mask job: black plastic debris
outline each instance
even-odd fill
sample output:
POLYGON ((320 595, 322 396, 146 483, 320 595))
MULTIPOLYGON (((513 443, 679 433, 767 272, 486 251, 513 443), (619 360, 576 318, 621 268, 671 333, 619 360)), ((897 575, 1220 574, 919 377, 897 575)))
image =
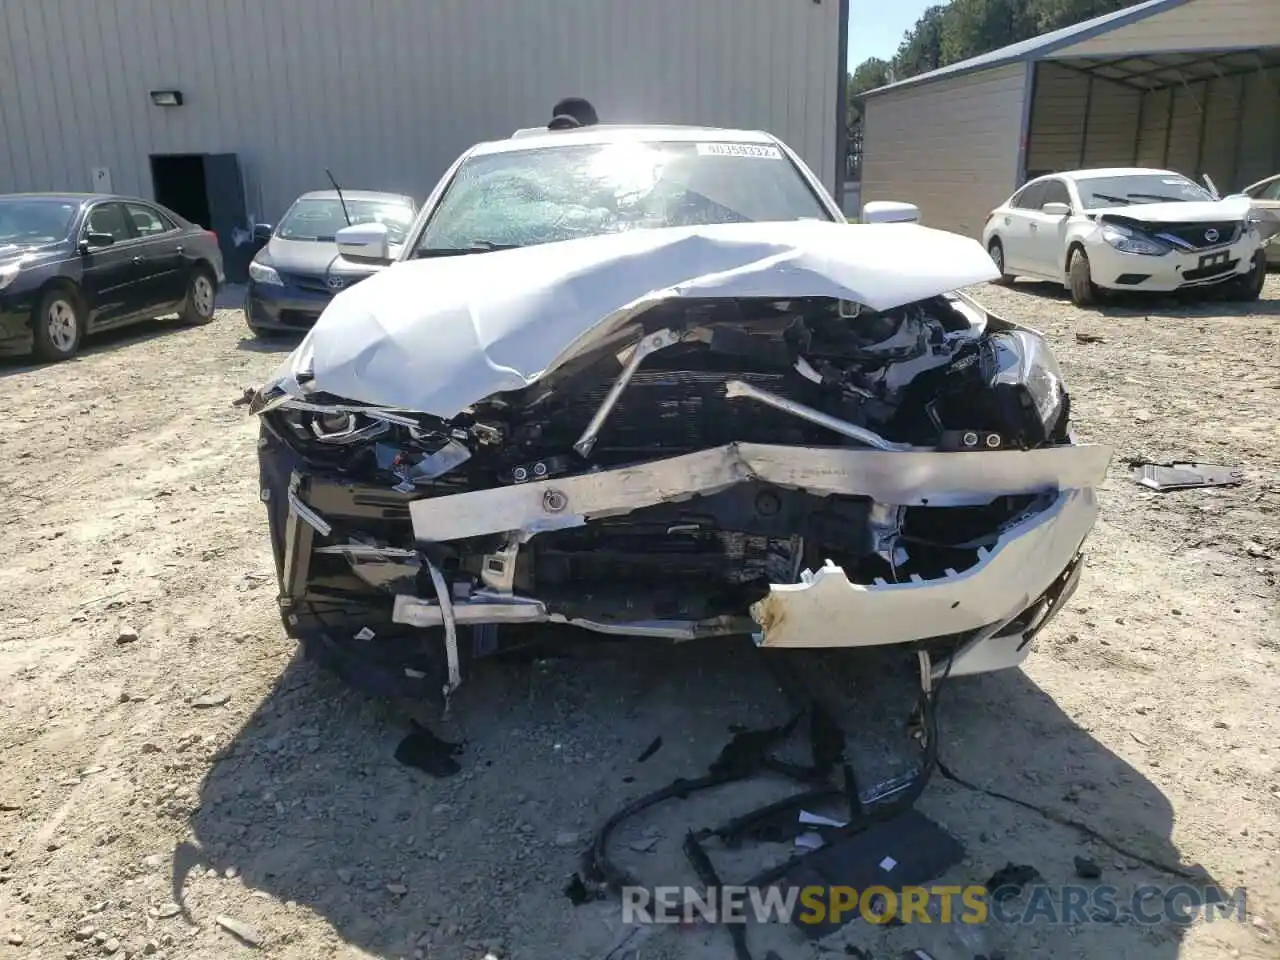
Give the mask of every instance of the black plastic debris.
POLYGON ((587 887, 579 873, 574 872, 564 890, 566 896, 574 906, 584 905, 592 899, 587 887))
POLYGON ((1241 484, 1244 479, 1243 471, 1235 467, 1193 462, 1178 462, 1163 464, 1141 462, 1133 464, 1132 477, 1136 483, 1160 492, 1172 490, 1208 487, 1235 486, 1241 484))
POLYGON ((663 738, 658 736, 647 746, 637 759, 637 763, 643 763, 653 756, 663 746, 663 738))
POLYGON ((1095 861, 1090 858, 1074 856, 1074 865, 1076 876, 1082 879, 1097 879, 1101 877, 1101 868, 1095 861))
MULTIPOLYGON (((859 832, 837 838, 803 857, 781 880, 783 887, 819 886, 825 888, 841 886, 862 890, 879 885, 899 894, 906 887, 923 885, 936 878, 963 859, 965 852, 960 842, 942 827, 915 809, 908 809, 891 818, 878 822, 859 832)), ((827 917, 823 923, 805 923, 797 916, 795 923, 811 940, 826 937, 861 915, 853 909, 833 922, 827 917)))
POLYGON ((991 897, 1000 902, 1020 895, 1025 886, 1039 880, 1041 876, 1036 868, 1028 865, 1018 865, 1008 862, 1005 866, 996 871, 985 885, 991 897))
POLYGON ((454 758, 463 752, 462 745, 443 740, 411 718, 412 731, 401 741, 393 755, 399 763, 412 767, 437 778, 449 777, 458 773, 461 767, 454 758))

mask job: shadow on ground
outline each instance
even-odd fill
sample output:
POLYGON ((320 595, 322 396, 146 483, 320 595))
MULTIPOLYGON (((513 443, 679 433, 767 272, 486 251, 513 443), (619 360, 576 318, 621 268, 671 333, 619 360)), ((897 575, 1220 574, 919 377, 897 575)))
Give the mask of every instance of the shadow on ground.
MULTIPOLYGON (((375 957, 480 957, 488 946, 520 959, 634 956, 610 950, 629 935, 615 901, 573 906, 563 892, 594 827, 628 801, 680 777, 699 776, 728 740, 731 724, 764 727, 784 720, 791 709, 751 646, 708 641, 680 646, 615 643, 597 644, 562 658, 478 664, 454 702, 454 721, 435 726, 446 737, 467 741, 460 775, 435 780, 397 763, 392 756, 407 727, 401 711, 349 691, 299 658, 293 662, 203 784, 192 826, 196 848, 178 848, 174 887, 194 868, 238 868, 247 887, 268 894, 259 917, 265 942, 288 937, 278 904, 290 901, 322 918, 342 941, 375 957), (637 760, 658 736, 663 746, 643 763, 637 760)), ((1020 670, 947 684, 940 741, 946 761, 960 776, 1084 821, 1141 857, 1176 864, 1170 803, 1156 788, 1062 713, 1020 670)), ((963 841, 968 857, 938 882, 981 884, 1007 862, 1033 865, 1049 885, 1115 883, 1125 904, 1134 886, 1177 882, 1031 812, 935 777, 919 806, 963 841), (1102 881, 1075 881, 1074 856, 1093 856, 1102 868, 1102 881)), ((977 955, 1134 957, 1175 960, 1181 929, 1122 920, 1073 926, 870 926, 858 920, 827 941, 837 952, 881 958, 922 947, 937 960, 972 960, 977 955)), ((674 802, 619 830, 613 844, 617 859, 647 884, 697 883, 679 849, 685 831, 718 823, 795 790, 790 783, 752 782, 674 802)), ((840 720, 855 742, 904 732, 910 696, 883 702, 881 680, 840 656, 820 668, 827 684, 850 697, 840 720)), ((721 958, 732 955, 724 930, 665 928, 647 938, 644 957, 721 958)), ((751 932, 754 955, 809 956, 801 935, 774 924, 751 932)), ((789 846, 751 850, 761 866, 786 857, 789 846)), ((186 900, 202 898, 199 885, 187 888, 186 900)))
MULTIPOLYGON (((1204 293, 1179 295, 1124 293, 1105 293, 1097 305, 1086 310, 1105 316, 1135 317, 1140 316, 1181 317, 1280 316, 1280 299, 1269 299, 1269 290, 1264 290, 1262 297, 1255 301, 1237 302, 1204 293)), ((1015 289, 1021 292, 1059 301, 1069 306, 1071 301, 1068 291, 1058 282, 1016 281, 1015 289)))

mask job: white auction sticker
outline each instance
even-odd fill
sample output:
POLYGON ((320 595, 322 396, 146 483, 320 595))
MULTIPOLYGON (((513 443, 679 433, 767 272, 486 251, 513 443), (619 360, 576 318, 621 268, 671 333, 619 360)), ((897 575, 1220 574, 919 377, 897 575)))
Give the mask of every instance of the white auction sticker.
POLYGON ((783 160, 783 155, 776 146, 760 144, 713 142, 713 143, 697 143, 697 152, 701 155, 759 159, 783 160))

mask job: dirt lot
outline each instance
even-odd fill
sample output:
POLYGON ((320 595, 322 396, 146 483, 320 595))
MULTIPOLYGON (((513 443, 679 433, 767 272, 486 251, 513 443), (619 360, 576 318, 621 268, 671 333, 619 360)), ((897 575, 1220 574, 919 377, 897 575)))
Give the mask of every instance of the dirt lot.
MULTIPOLYGON (((45 368, 0 361, 0 828, 0 957, 423 957, 602 958, 627 937, 643 958, 727 958, 724 932, 694 926, 634 937, 612 901, 573 907, 562 891, 591 828, 628 799, 676 777, 699 775, 726 741, 728 725, 776 723, 788 710, 751 651, 719 642, 673 649, 643 643, 599 646, 597 655, 484 666, 462 688, 447 732, 468 742, 460 776, 435 781, 397 764, 391 755, 406 728, 400 711, 347 691, 296 658, 275 614, 273 568, 255 480, 255 424, 230 402, 275 365, 285 348, 248 343, 239 311, 225 310, 210 327, 186 330, 163 323, 91 343, 77 361, 45 368), (214 922, 220 914, 252 926, 257 948, 240 943, 214 922), (642 766, 636 758, 657 735, 665 745, 642 766)), ((1023 670, 949 685, 941 723, 944 758, 959 775, 1087 822, 1140 857, 1201 865, 1225 888, 1247 887, 1250 921, 1145 926, 1129 919, 1053 927, 869 926, 859 921, 815 946, 781 926, 751 931, 756 957, 870 956, 883 960, 920 947, 937 959, 1280 957, 1280 622, 1277 618, 1280 511, 1280 276, 1271 276, 1264 300, 1247 311, 1216 304, 1131 303, 1085 314, 1042 286, 976 291, 993 309, 1048 333, 1070 377, 1079 433, 1116 448, 1083 587, 1023 670), (1241 465, 1247 481, 1237 488, 1158 495, 1131 484, 1125 460, 1135 457, 1201 459, 1241 465)), ((919 806, 963 840, 969 853, 943 880, 981 883, 1006 862, 1034 865, 1051 885, 1072 880, 1074 855, 1092 855, 1121 891, 1175 880, 1027 810, 935 779, 919 806)), ((674 803, 619 835, 619 858, 650 883, 695 883, 678 850, 685 828, 714 824, 760 797, 756 787, 674 803)), ((875 700, 877 682, 851 668, 851 712, 875 700)))

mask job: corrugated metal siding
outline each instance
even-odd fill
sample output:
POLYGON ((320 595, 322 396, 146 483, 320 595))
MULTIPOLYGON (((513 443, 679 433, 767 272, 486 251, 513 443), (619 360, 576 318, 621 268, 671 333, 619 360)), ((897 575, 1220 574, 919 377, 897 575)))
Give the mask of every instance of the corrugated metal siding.
POLYGON ((1137 159, 1138 165, 1170 168, 1196 178, 1207 172, 1222 191, 1239 189, 1280 170, 1280 69, 1240 76, 1224 76, 1212 80, 1145 94, 1137 159))
POLYGON ((1137 90, 1085 74, 1056 63, 1038 63, 1031 120, 1027 160, 1028 175, 1098 166, 1127 166, 1133 164, 1142 95, 1137 90))
POLYGON ((1280 46, 1280 4, 1275 0, 1192 0, 1184 4, 1055 52, 1054 57, 1113 55, 1133 52, 1211 50, 1268 46, 1280 46))
POLYGON ((835 187, 840 4, 807 0, 420 0, 381 0, 366 4, 324 0, 0 0, 0 191, 91 189, 90 168, 108 167, 114 191, 151 197, 150 154, 231 152, 240 154, 250 212, 271 220, 301 191, 326 186, 323 169, 328 166, 345 186, 404 191, 423 198, 453 158, 473 143, 545 121, 556 98, 576 93, 592 99, 606 122, 665 122, 765 128, 790 144, 831 187, 835 187), (181 89, 186 102, 179 108, 159 108, 148 101, 151 89, 181 89))
POLYGON ((1084 73, 1053 64, 1037 64, 1036 71, 1026 167, 1029 175, 1073 169, 1081 166, 1082 140, 1086 131, 1086 114, 1089 104, 1089 79, 1084 73))
POLYGON ((986 213, 1013 193, 1017 183, 1021 127, 1026 89, 1024 65, 1018 64, 879 95, 866 103, 862 200, 906 200, 919 206, 924 224, 973 236, 979 235, 986 213))

